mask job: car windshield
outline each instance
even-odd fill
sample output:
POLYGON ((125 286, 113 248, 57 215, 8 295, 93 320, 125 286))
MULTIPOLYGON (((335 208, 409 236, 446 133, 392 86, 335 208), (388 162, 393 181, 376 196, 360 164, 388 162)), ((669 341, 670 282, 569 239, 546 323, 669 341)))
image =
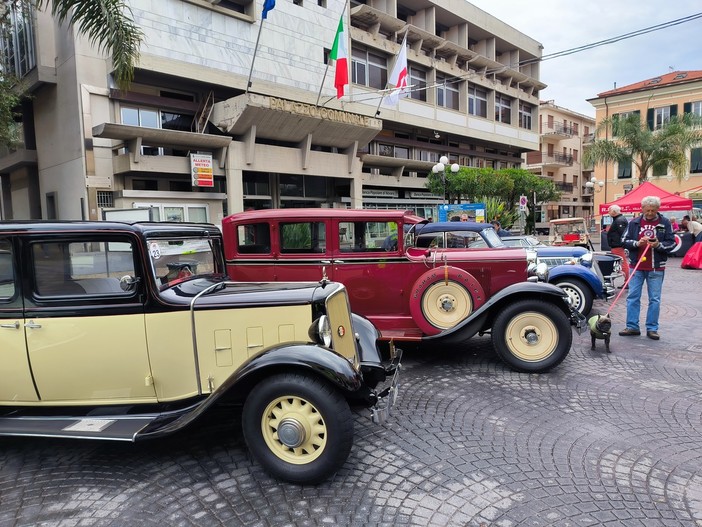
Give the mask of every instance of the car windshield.
POLYGON ((148 250, 152 268, 156 282, 163 289, 188 279, 212 275, 221 273, 221 250, 217 241, 211 239, 197 238, 150 238, 148 242, 148 250))

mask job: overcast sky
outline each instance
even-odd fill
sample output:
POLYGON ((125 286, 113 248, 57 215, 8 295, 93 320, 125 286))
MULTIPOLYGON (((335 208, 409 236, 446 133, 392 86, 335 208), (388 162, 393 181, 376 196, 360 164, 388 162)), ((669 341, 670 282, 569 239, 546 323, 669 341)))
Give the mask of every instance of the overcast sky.
MULTIPOLYGON (((648 79, 673 71, 702 70, 702 18, 675 26, 571 55, 541 62, 541 81, 549 85, 540 95, 541 100, 552 100, 558 105, 594 118, 594 108, 586 100, 608 90, 648 79)), ((593 0, 586 1, 559 0, 468 0, 473 4, 544 45, 543 55, 553 53, 595 42, 702 12, 702 2, 695 0, 593 0)))

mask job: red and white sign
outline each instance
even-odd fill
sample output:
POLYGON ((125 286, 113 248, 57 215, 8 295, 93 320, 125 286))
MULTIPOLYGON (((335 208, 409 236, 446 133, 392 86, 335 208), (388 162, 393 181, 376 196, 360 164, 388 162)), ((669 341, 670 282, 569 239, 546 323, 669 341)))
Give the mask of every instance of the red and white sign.
POLYGON ((212 154, 199 154, 191 153, 190 156, 191 165, 192 185, 200 187, 213 187, 214 183, 212 157, 212 154))

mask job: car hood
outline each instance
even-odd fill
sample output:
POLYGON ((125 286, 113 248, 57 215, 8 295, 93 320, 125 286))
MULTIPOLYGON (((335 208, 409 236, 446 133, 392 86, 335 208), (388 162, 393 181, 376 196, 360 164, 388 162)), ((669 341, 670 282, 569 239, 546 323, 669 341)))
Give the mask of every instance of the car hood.
POLYGON ((202 278, 183 282, 160 293, 161 298, 169 303, 189 305, 194 297, 209 287, 218 284, 222 285, 205 294, 198 299, 197 305, 234 305, 238 307, 243 307, 255 305, 292 305, 307 304, 322 299, 343 286, 335 282, 293 282, 289 283, 275 282, 237 282, 202 278))

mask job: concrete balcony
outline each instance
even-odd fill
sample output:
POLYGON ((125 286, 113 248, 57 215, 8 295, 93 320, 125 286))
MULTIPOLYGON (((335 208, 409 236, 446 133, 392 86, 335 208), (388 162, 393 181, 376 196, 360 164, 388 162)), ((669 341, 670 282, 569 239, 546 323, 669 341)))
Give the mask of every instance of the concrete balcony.
POLYGON ((546 153, 538 151, 527 152, 526 168, 529 170, 539 170, 543 169, 564 167, 573 165, 573 156, 568 154, 556 153, 550 155, 546 153))
POLYGON ((578 134, 572 127, 556 124, 552 127, 545 127, 542 134, 545 138, 558 139, 568 139, 574 136, 577 136, 578 134))

